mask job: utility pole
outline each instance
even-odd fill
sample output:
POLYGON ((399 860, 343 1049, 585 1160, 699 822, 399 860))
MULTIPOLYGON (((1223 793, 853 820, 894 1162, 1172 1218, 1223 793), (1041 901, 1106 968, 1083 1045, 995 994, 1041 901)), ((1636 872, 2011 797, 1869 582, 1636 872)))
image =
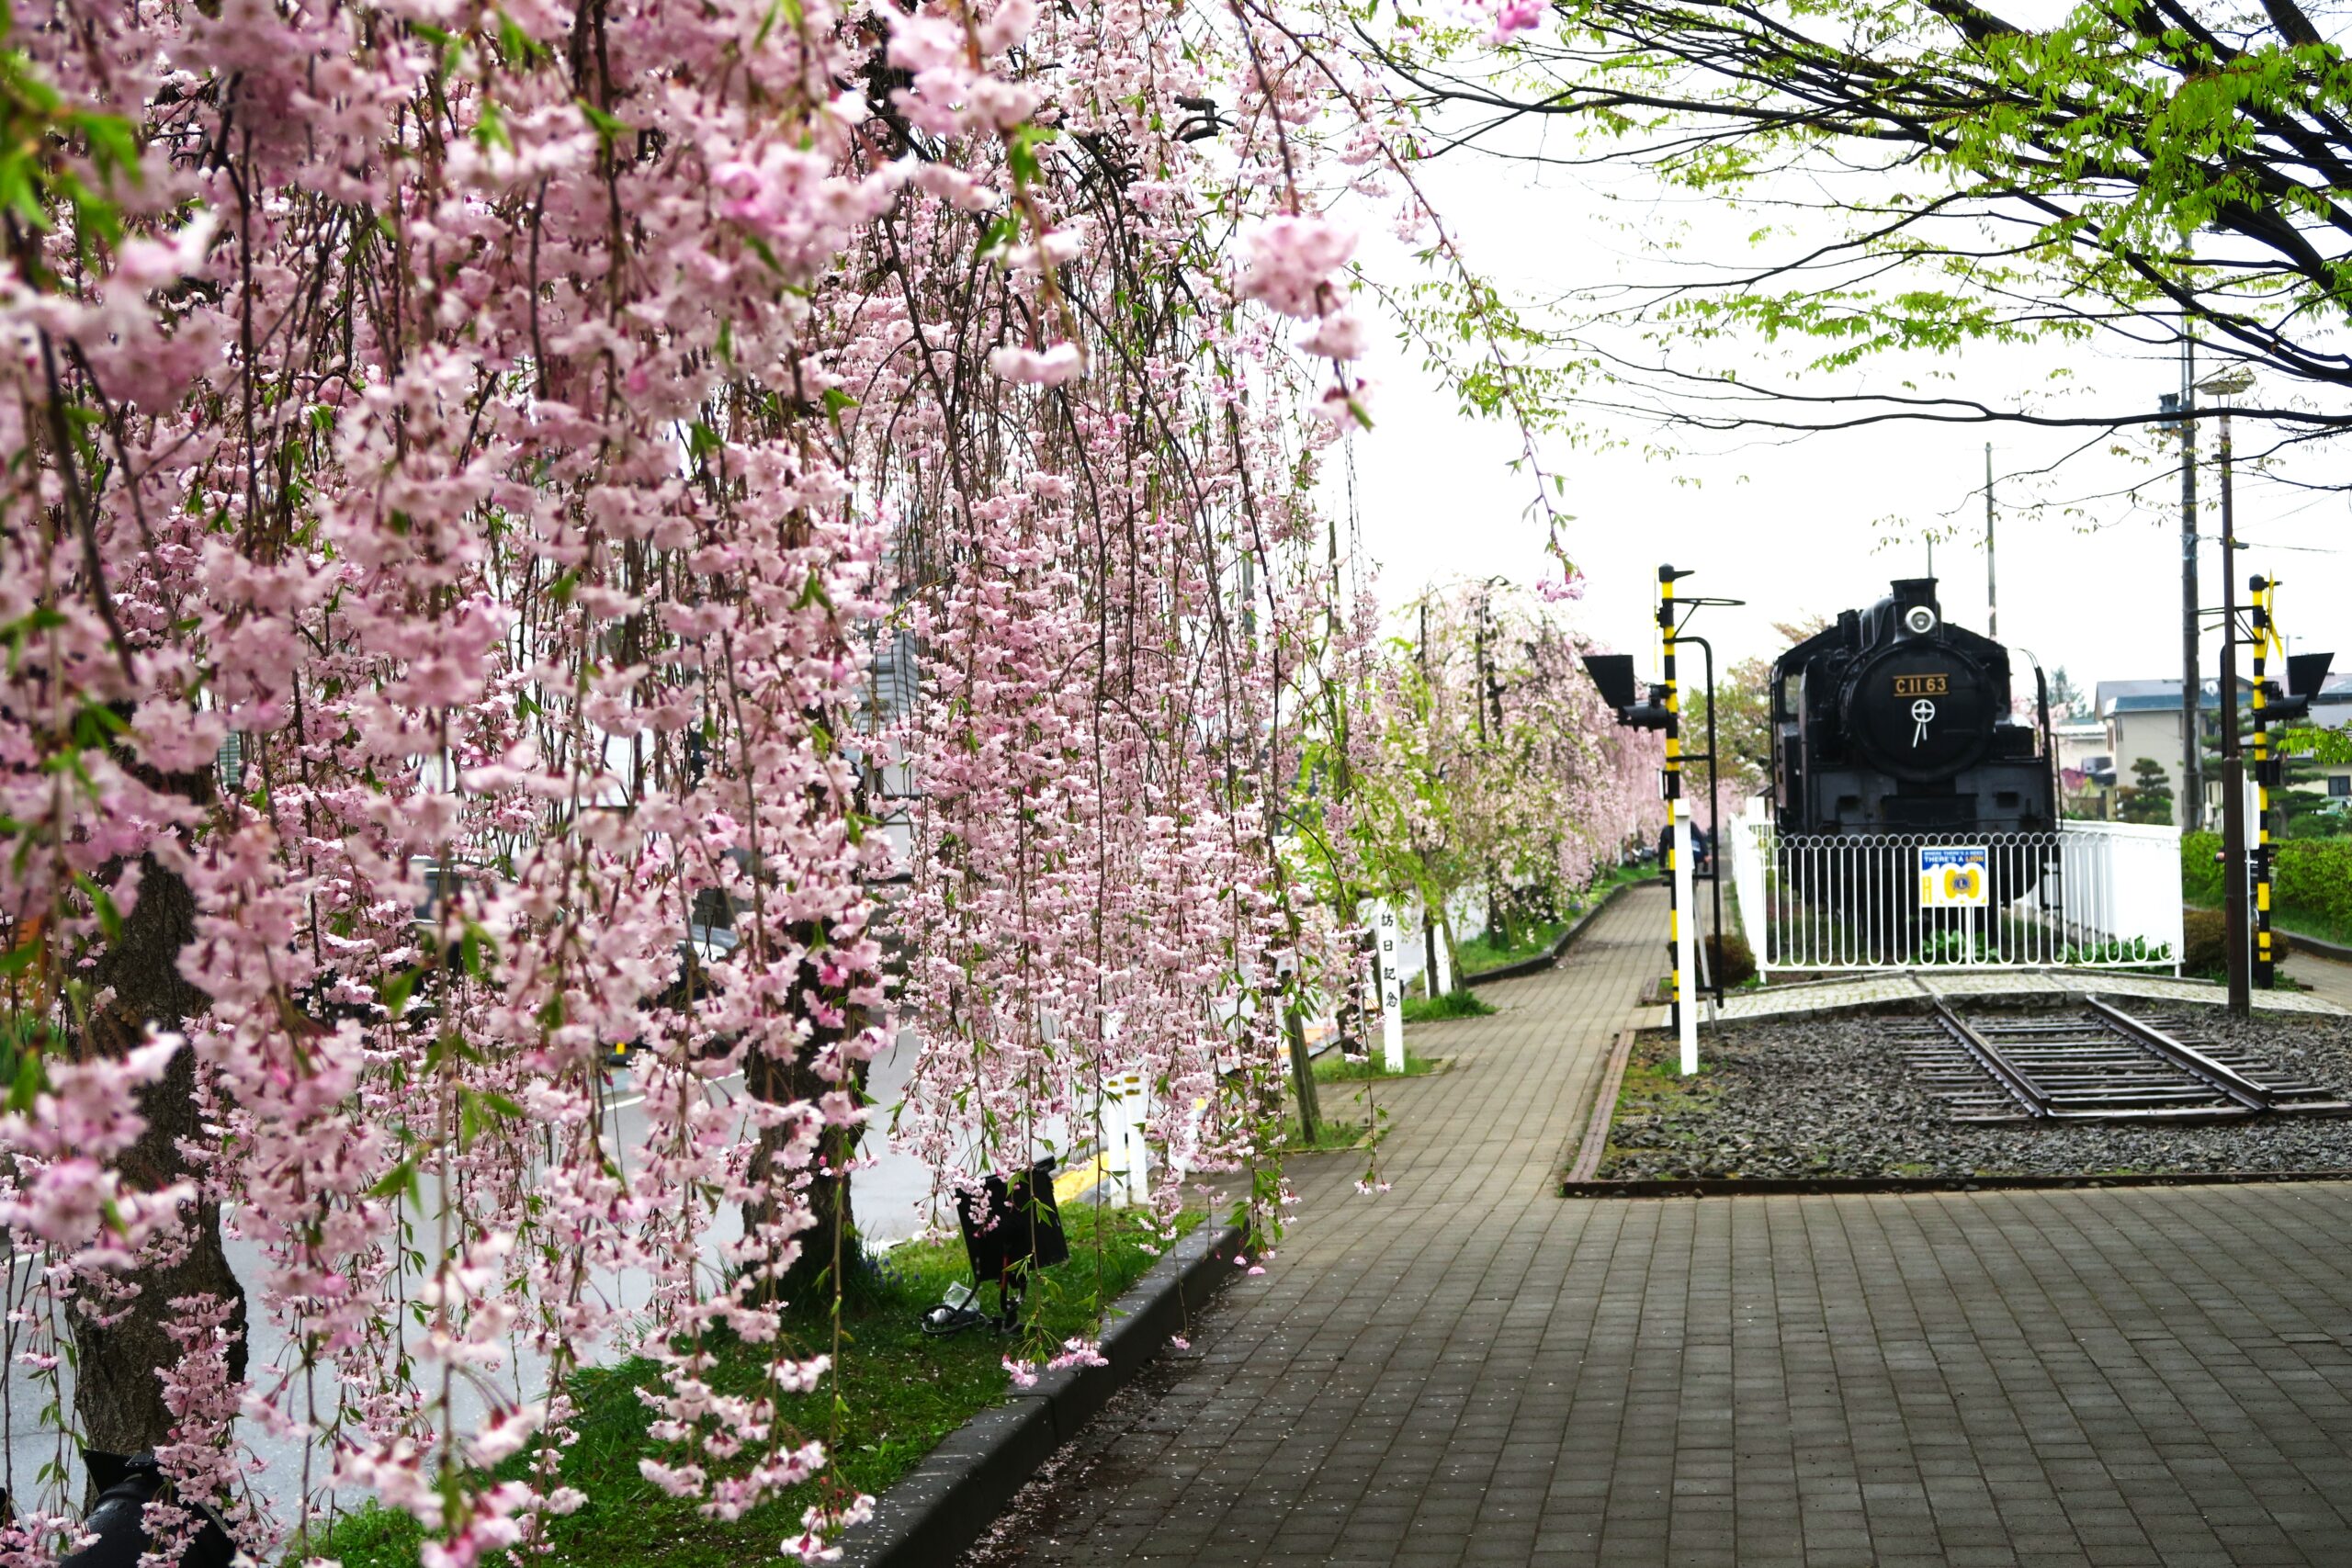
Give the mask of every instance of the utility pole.
POLYGON ((1998 640, 1996 579, 1995 562, 1995 503, 1992 446, 1988 441, 1984 446, 1985 484, 1985 543, 1988 607, 1987 636, 1998 640))
POLYGON ((2182 389, 2177 400, 2182 440, 2181 479, 2181 524, 2183 634, 2183 776, 2181 822, 2185 831, 2202 829, 2204 803, 2201 755, 2201 676, 2196 461, 2194 337, 2189 335, 2183 343, 2182 389))
MULTIPOLYGON (((1424 935, 1425 992, 1432 1000, 1451 987, 1440 986, 1440 930, 1442 908, 1425 908, 1424 935)), ((1429 598, 1425 592, 1419 607, 1419 626, 1417 662, 1424 702, 1431 704, 1430 718, 1434 719, 1433 691, 1429 682, 1428 647, 1429 598)), ((1434 769, 1443 766, 1437 759, 1436 747, 1431 744, 1430 767, 1434 769)), ((1436 738, 1433 730, 1430 739, 1433 743, 1436 738)))
MULTIPOLYGON (((2251 958, 2244 763, 2239 737, 2236 672, 2237 642, 2235 548, 2230 405, 2224 401, 2219 412, 2219 442, 2222 513, 2222 569, 2224 580, 2220 705, 2222 751, 2223 887, 2228 973, 2228 1008, 2233 1016, 2247 1018, 2251 1011, 2251 958)), ((2244 390, 2252 378, 2242 369, 2215 377, 2199 389, 2226 396, 2244 390)))

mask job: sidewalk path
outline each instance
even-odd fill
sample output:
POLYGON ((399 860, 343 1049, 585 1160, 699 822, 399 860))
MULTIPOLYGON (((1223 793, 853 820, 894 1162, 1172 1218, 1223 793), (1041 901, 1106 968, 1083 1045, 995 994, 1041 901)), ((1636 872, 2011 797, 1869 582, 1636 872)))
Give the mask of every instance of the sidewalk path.
POLYGON ((1355 1196, 1359 1156, 1301 1161, 1302 1216, 1274 1267, 1231 1291, 1159 1401, 1125 1401, 1080 1439, 1105 1461, 1057 1495, 1052 1527, 1029 1543, 1023 1564, 1375 1565, 1715 1565, 2123 1564, 2347 1563, 2352 1552, 2352 1190, 2319 1185, 1883 1197, 1566 1201, 1550 1189, 1580 1131, 1580 1097, 1644 980, 1663 964, 1661 901, 1646 888, 1620 901, 1555 971, 1488 989, 1502 1016, 1430 1028, 1415 1043, 1458 1063, 1449 1075, 1380 1088, 1396 1117, 1383 1156, 1388 1195, 1355 1196))
POLYGON ((2291 951, 2282 965, 2282 972, 2310 987, 2312 994, 2340 1006, 2352 1009, 2352 965, 2304 951, 2291 951))

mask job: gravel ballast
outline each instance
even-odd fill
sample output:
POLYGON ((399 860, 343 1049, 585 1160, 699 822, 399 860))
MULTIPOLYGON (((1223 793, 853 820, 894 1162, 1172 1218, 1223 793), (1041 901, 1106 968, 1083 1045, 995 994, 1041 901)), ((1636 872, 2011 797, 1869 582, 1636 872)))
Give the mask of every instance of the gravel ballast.
MULTIPOLYGON (((2073 1124, 2035 1127, 1981 1126, 1954 1122, 1946 1102, 1911 1072, 1887 1025, 1917 1014, 1858 1014, 1727 1026, 1702 1036, 1702 1073, 1687 1084, 1672 1073, 1672 1041, 1644 1039, 1634 1049, 1599 1176, 1603 1179, 2039 1177, 2352 1170, 2352 1120, 2295 1115, 2202 1125, 2073 1124)), ((2243 1044, 2270 1065, 2352 1099, 2352 1019, 2271 1016, 2241 1023, 2202 1009, 2146 1009, 2151 1019, 2182 1021, 2212 1037, 2243 1044)), ((1963 1007, 1965 1017, 1988 1016, 1994 1009, 1963 1007)))

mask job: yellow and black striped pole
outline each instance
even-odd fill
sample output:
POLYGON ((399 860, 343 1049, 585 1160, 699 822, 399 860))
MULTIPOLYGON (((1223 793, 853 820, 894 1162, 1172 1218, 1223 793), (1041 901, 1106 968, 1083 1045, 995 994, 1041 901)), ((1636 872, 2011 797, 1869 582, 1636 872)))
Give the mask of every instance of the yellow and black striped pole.
POLYGON ((1668 809, 1666 868, 1669 895, 1669 929, 1671 1020, 1678 1039, 1680 1071, 1686 1075, 1698 1071, 1694 974, 1695 919, 1686 919, 1695 908, 1690 817, 1683 793, 1674 581, 1687 573, 1663 565, 1659 570, 1658 621, 1662 644, 1664 728, 1665 732, 1663 785, 1668 809))
POLYGON ((1679 724, 1676 658, 1676 634, 1674 612, 1674 582, 1678 575, 1670 566, 1660 566, 1657 619, 1661 633, 1665 723, 1663 792, 1668 804, 1668 817, 1664 868, 1669 900, 1670 1021, 1679 1028, 1681 1010, 1687 999, 1682 994, 1679 958, 1680 910, 1676 897, 1676 869, 1680 847, 1675 804, 1680 796, 1679 724))
POLYGON ((2267 657, 2274 646, 2284 651, 2274 625, 2275 580, 2258 576, 2252 579, 2252 743, 2256 795, 2256 843, 2252 856, 2255 896, 2252 984, 2257 988, 2275 988, 2275 971, 2270 886, 2271 847, 2270 819, 2271 788, 2278 776, 2267 748, 2265 679, 2267 657))

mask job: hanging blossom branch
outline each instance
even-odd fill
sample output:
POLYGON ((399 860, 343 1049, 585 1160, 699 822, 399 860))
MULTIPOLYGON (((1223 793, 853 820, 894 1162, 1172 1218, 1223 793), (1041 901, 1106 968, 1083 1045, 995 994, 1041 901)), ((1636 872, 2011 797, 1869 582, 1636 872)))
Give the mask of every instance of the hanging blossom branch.
POLYGON ((1664 744, 1655 733, 1619 728, 1580 662, 1600 648, 1543 596, 1486 583, 1432 589, 1400 635, 1384 643, 1374 693, 1376 743, 1364 780, 1356 839, 1367 888, 1399 902, 1414 900, 1450 928, 1450 907, 1464 897, 1480 897, 1490 910, 1515 919, 1514 908, 1558 908, 1620 861, 1624 850, 1652 840, 1666 818, 1657 786, 1664 744))
MULTIPOLYGON (((1359 758, 1369 588, 1310 502, 1317 453, 1368 416, 1341 272, 1352 241, 1318 203, 1376 182, 1325 142, 1383 131, 1270 10, 990 6, 329 5, 232 4, 28 8, 0 42, 8 355, 0 522, 0 965, 13 1086, 0 1127, 0 1223, 43 1266, 12 1275, 8 1349, 51 1377, 71 1343, 80 1369, 59 1450, 155 1450, 173 1485, 148 1522, 171 1540, 212 1511, 254 1555, 315 1556, 318 1509, 356 1490, 416 1518, 434 1568, 536 1542, 582 1498, 561 1482, 571 1371, 626 1346, 656 1362, 647 1480, 727 1519, 827 1473, 827 1435, 794 1429, 780 1402, 838 1376, 842 1344, 795 1344, 791 1302, 840 1291, 842 1187, 865 1119, 864 1065, 902 1024, 923 1043, 902 1129, 956 1188, 1079 1137, 1117 1073, 1150 1082, 1163 1220, 1193 1181, 1227 1180, 1261 1252, 1287 1205, 1273 1127, 1285 1029, 1348 974, 1343 919, 1301 876, 1353 809, 1306 761, 1359 758), (301 1506, 283 1517, 260 1506, 240 1419, 300 1445, 301 1506), (910 891, 892 908, 880 776, 914 781, 910 891), (629 1044, 644 1132, 623 1141, 605 1076, 613 1045, 629 1044), (873 652, 903 640, 921 674, 903 713, 879 700, 873 652), (755 1386, 722 1394, 710 1376, 721 1338, 758 1348, 755 1386), (288 1348, 264 1367, 244 1348, 261 1314, 288 1348), (614 1281, 649 1281, 650 1310, 625 1321, 614 1281), (518 1348, 545 1360, 547 1396, 517 1383, 518 1348), (904 993, 886 994, 885 938, 907 954, 904 993)), ((0 1562, 47 1562, 74 1536, 69 1501, 12 1475, 0 1562)), ((871 1502, 829 1483, 786 1549, 813 1558, 871 1502)))

